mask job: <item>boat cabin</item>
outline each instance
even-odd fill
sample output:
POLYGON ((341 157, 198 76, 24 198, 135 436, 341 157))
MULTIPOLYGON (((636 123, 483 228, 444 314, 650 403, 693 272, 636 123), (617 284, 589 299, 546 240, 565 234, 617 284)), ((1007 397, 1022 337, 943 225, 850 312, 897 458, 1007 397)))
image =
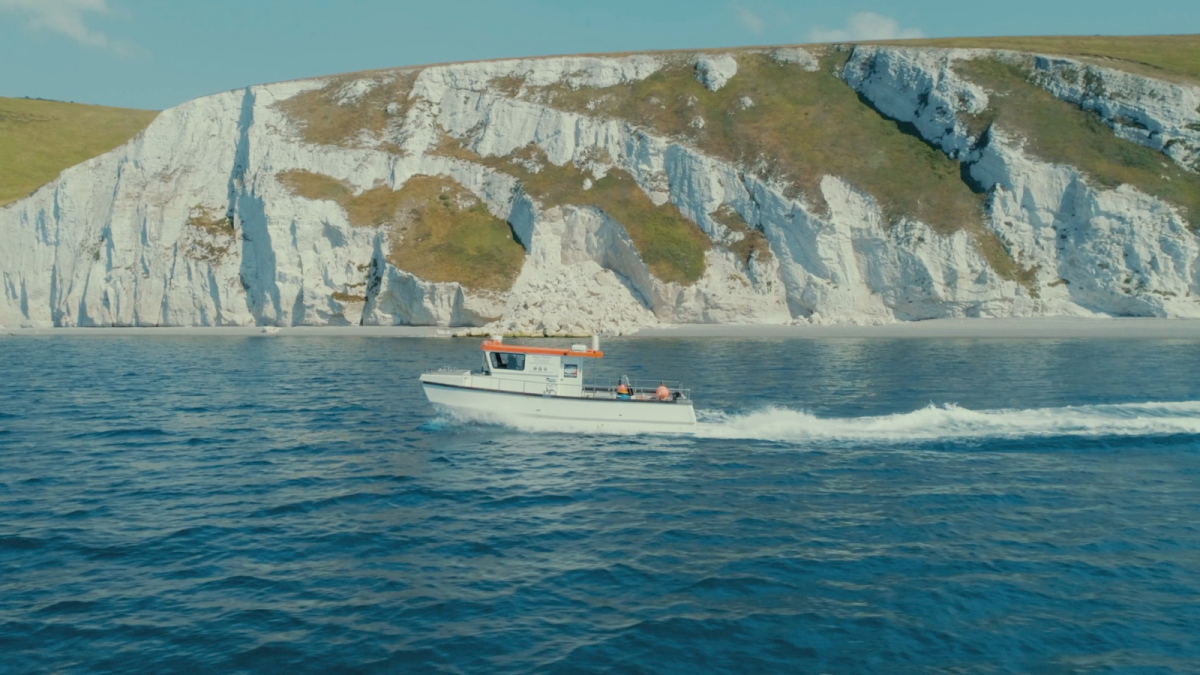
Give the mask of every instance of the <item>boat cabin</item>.
POLYGON ((585 360, 604 357, 594 339, 592 347, 578 343, 569 348, 551 348, 504 344, 501 337, 482 342, 483 364, 480 374, 491 377, 496 386, 490 387, 501 391, 509 391, 557 396, 581 397, 585 394, 583 384, 585 360))

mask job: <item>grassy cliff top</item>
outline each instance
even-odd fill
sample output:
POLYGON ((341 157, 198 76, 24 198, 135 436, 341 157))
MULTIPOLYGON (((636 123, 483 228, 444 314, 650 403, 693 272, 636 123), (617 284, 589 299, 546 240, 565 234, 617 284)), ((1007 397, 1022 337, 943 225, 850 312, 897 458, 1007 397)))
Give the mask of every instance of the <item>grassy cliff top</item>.
POLYGON ((158 112, 39 100, 6 98, 0 97, 0 206, 21 198, 54 179, 65 169, 109 151, 121 145, 141 131, 157 116, 158 112))
POLYGON ((927 39, 869 43, 913 47, 968 48, 998 49, 1066 56, 1103 66, 1169 81, 1200 85, 1200 35, 1170 35, 1166 36, 1068 36, 990 37, 927 39))
MULTIPOLYGON (((55 178, 64 169, 104 153, 131 139, 154 119, 158 112, 49 101, 0 97, 0 206, 15 201, 55 178)), ((1200 35, 1173 35, 1169 36, 1062 36, 950 38, 868 42, 872 44, 920 47, 1004 49, 1066 56, 1169 81, 1200 84, 1200 35)), ((370 105, 373 101, 349 108, 338 107, 330 99, 336 86, 361 74, 347 74, 331 80, 330 86, 285 102, 290 114, 309 120, 302 133, 311 142, 336 144, 363 128, 377 129, 384 124, 382 107, 370 105), (351 114, 362 110, 371 119, 357 119, 351 114)), ((380 87, 376 95, 405 93, 410 77, 389 87, 380 87)), ((711 52, 738 52, 747 50, 716 49, 711 52)))

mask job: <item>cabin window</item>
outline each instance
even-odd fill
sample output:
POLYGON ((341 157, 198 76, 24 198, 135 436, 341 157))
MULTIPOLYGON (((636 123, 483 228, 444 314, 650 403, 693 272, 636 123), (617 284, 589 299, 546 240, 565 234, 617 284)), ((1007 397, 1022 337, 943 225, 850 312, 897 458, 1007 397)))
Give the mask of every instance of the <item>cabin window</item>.
POLYGON ((492 366, 494 370, 514 370, 519 371, 524 370, 525 362, 525 354, 520 354, 497 352, 492 352, 491 355, 492 366))

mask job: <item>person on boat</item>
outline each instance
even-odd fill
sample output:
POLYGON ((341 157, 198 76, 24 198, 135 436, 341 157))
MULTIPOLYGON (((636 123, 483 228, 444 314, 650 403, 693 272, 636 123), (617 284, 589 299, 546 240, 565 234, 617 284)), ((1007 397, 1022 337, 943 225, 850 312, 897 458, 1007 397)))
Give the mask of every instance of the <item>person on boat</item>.
POLYGON ((629 377, 622 375, 618 384, 617 385, 617 398, 627 401, 633 398, 632 393, 629 387, 629 377))
POLYGON ((670 399, 671 395, 669 388, 663 383, 661 382, 656 391, 656 397, 661 401, 666 401, 670 399))

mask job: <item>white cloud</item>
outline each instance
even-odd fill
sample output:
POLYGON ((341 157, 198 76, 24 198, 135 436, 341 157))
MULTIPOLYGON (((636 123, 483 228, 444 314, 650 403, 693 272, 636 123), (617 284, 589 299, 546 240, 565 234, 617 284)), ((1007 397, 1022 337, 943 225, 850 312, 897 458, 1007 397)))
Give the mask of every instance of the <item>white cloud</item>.
POLYGON ((760 15, 737 3, 731 3, 731 7, 737 15, 739 21, 746 30, 757 35, 762 33, 766 24, 760 15))
POLYGON ((0 0, 0 10, 19 14, 25 16, 27 28, 38 30, 46 30, 62 34, 82 44, 103 49, 110 49, 120 54, 128 54, 131 46, 121 41, 114 41, 101 32, 90 29, 83 20, 86 13, 107 14, 109 10, 106 0, 0 0))
POLYGON ((817 26, 809 31, 808 40, 815 43, 860 41, 867 40, 887 40, 920 38, 925 35, 917 28, 902 28, 896 19, 873 12, 860 12, 850 16, 845 27, 832 29, 817 26))

